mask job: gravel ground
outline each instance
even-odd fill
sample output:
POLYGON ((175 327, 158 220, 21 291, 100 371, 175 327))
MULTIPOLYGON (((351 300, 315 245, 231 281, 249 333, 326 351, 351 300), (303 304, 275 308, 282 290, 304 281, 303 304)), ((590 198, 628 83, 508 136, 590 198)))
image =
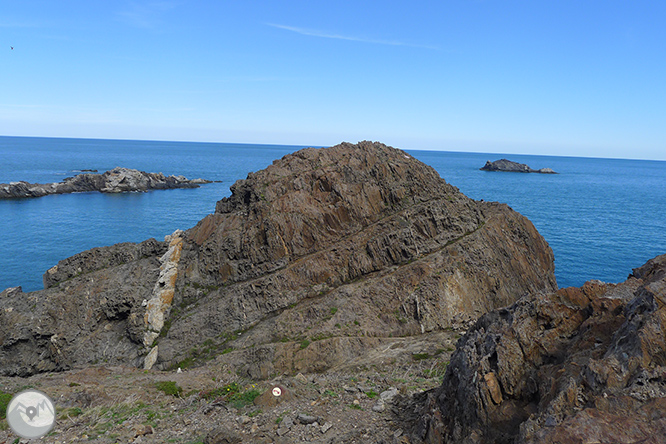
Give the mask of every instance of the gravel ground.
MULTIPOLYGON (((364 363, 319 374, 282 375, 266 381, 252 381, 239 377, 228 366, 213 362, 205 366, 178 372, 149 371, 124 367, 95 367, 59 373, 37 375, 29 378, 0 378, 0 392, 15 393, 27 388, 35 388, 48 394, 56 404, 57 421, 55 427, 41 442, 48 443, 241 443, 287 443, 300 442, 323 443, 409 443, 408 438, 402 434, 400 417, 391 408, 397 399, 438 386, 453 349, 454 335, 452 331, 444 343, 449 345, 434 354, 406 354, 396 357, 393 352, 390 359, 364 363), (271 393, 277 386, 282 393, 277 397, 271 393)), ((28 443, 32 441, 18 438, 8 427, 6 420, 0 420, 0 444, 28 443)), ((435 339, 442 345, 441 334, 435 339)))

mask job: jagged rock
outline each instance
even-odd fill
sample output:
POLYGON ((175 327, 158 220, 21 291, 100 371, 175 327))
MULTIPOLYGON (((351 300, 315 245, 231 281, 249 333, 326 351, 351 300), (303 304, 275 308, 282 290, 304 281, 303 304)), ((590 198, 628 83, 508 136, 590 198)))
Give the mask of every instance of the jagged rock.
POLYGON ((379 398, 375 404, 374 403, 371 409, 375 412, 381 413, 385 411, 386 407, 386 404, 384 400, 380 398, 380 400, 379 398))
POLYGON ((102 174, 83 173, 66 179, 62 182, 45 184, 32 184, 24 181, 5 184, 0 184, 0 199, 40 197, 51 194, 63 194, 68 193, 97 191, 105 193, 134 192, 144 192, 149 190, 183 188, 196 188, 201 184, 211 182, 203 179, 189 180, 182 176, 166 176, 161 173, 149 173, 127 168, 117 167, 102 174))
POLYGON ((168 245, 152 238, 140 243, 122 243, 107 247, 94 248, 80 253, 60 261, 43 275, 44 288, 49 288, 74 277, 132 262, 145 258, 160 256, 166 252, 168 245))
POLYGON ((462 442, 497 443, 666 442, 666 283, 666 255, 662 255, 635 270, 626 282, 615 285, 592 281, 579 288, 568 288, 547 294, 534 294, 523 297, 510 307, 493 311, 481 317, 474 326, 459 342, 440 388, 426 395, 421 395, 403 411, 415 424, 412 437, 430 443, 458 443, 462 442))
POLYGON ((233 184, 231 196, 218 202, 216 210, 191 229, 160 242, 149 241, 90 250, 60 262, 44 276, 46 290, 26 294, 6 291, 0 294, 0 373, 14 375, 57 370, 96 363, 143 366, 148 352, 158 345, 156 368, 165 370, 214 358, 253 378, 266 378, 273 374, 321 371, 348 363, 393 339, 451 328, 455 320, 474 318, 490 310, 513 303, 521 294, 556 290, 552 250, 528 220, 505 205, 471 200, 440 178, 436 171, 401 151, 377 143, 363 142, 322 149, 307 148, 277 160, 269 167, 233 184))
POLYGON ((501 159, 496 161, 487 161, 485 165, 479 170, 490 171, 517 172, 526 173, 558 174, 550 168, 543 168, 536 170, 529 167, 528 165, 519 163, 505 159, 501 159))
POLYGON ((398 395, 398 389, 394 387, 380 393, 380 399, 385 402, 391 402, 396 395, 398 395))

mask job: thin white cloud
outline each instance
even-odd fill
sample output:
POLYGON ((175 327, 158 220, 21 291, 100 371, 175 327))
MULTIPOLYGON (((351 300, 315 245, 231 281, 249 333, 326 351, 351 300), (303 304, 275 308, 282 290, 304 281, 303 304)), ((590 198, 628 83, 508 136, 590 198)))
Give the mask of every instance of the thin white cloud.
POLYGON ((147 3, 131 2, 125 10, 118 12, 120 19, 126 23, 137 28, 154 29, 162 24, 161 16, 166 12, 176 7, 180 3, 173 1, 155 1, 147 3))
POLYGON ((267 23, 267 25, 277 28, 297 33, 303 35, 324 38, 360 42, 364 43, 397 46, 414 47, 435 50, 440 49, 434 46, 408 43, 396 40, 388 40, 376 39, 329 33, 317 30, 295 27, 271 23, 267 23))

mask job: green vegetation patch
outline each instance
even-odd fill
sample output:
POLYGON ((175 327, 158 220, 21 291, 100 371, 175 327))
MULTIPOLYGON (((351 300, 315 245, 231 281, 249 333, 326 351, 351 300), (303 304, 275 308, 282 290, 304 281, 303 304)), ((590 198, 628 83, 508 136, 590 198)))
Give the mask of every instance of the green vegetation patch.
POLYGON ((81 408, 77 407, 73 407, 68 409, 67 409, 62 413, 60 417, 61 419, 65 419, 68 417, 75 417, 79 416, 83 414, 83 410, 81 408))
POLYGON ((5 419, 6 415, 6 411, 9 404, 13 396, 12 394, 7 393, 0 391, 0 419, 5 419))
POLYGON ((244 389, 237 382, 233 382, 221 387, 213 390, 201 392, 200 395, 201 398, 209 401, 214 400, 223 400, 229 403, 234 407, 238 409, 253 404, 254 401, 261 393, 254 384, 244 389))
POLYGON ((181 397, 183 389, 174 381, 162 381, 155 384, 155 385, 158 390, 161 391, 167 395, 175 396, 176 397, 181 397))
POLYGON ((449 361, 439 361, 434 364, 430 369, 423 370, 424 376, 428 378, 439 378, 443 377, 449 364, 449 361))

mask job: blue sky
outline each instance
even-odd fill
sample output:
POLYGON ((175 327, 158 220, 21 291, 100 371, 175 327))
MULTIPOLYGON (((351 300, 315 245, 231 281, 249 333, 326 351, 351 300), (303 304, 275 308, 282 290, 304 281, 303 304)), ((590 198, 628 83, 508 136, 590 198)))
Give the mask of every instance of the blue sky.
POLYGON ((397 2, 387 1, 208 1, 2 0, 0 12, 0 135, 109 138, 323 145, 374 139, 403 149, 417 149, 657 159, 666 159, 666 2, 634 0, 426 1, 397 2))

